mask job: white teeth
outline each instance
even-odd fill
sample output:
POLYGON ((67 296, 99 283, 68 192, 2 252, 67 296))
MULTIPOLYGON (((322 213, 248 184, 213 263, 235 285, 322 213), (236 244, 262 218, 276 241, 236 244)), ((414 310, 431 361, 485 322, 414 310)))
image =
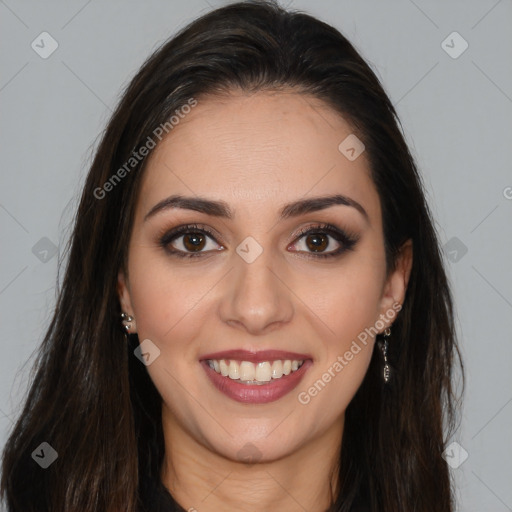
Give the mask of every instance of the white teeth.
MULTIPOLYGON (((229 369, 227 364, 224 359, 219 361, 220 372, 222 376, 228 376, 229 372, 229 369)), ((215 371, 218 371, 215 369, 214 367, 215 371)))
POLYGON ((229 364, 229 373, 228 375, 230 379, 236 380, 240 378, 240 368, 239 364, 235 361, 231 360, 229 364))
POLYGON ((271 380, 272 379, 271 374, 271 367, 270 362, 259 362, 256 367, 256 375, 255 380, 259 381, 260 382, 267 382, 271 380))
POLYGON ((272 378, 276 379, 282 377, 283 373, 283 365, 281 361, 277 360, 273 362, 271 370, 272 376, 272 378))
POLYGON ((239 380, 245 384, 265 383, 278 379, 291 373, 299 369, 303 365, 304 360, 285 360, 265 361, 254 363, 247 361, 226 360, 222 359, 220 360, 208 360, 208 365, 215 371, 225 377, 228 377, 233 380, 239 380))
POLYGON ((252 381, 255 380, 256 372, 256 368, 255 370, 254 364, 251 363, 246 361, 243 361, 240 365, 240 380, 248 381, 252 381))

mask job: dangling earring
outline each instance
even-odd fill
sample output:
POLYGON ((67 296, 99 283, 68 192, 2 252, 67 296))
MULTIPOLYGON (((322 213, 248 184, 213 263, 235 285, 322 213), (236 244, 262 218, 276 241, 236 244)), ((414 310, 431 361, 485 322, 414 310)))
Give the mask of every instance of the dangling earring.
POLYGON ((388 362, 388 357, 389 338, 391 334, 391 330, 388 326, 385 330, 383 334, 384 338, 381 344, 381 348, 383 356, 384 361, 383 372, 383 379, 385 384, 388 384, 391 374, 391 370, 390 366, 388 362))
POLYGON ((129 334, 132 327, 132 321, 134 324, 134 317, 122 311, 121 315, 122 323, 126 334, 129 334))

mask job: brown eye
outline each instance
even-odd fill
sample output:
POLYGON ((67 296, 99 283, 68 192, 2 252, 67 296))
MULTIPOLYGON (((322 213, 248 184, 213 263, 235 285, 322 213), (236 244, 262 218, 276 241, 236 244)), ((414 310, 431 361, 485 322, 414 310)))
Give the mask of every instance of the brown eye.
POLYGON ((301 230, 292 246, 296 252, 303 253, 305 257, 324 258, 340 256, 345 252, 352 250, 355 246, 359 239, 358 235, 344 231, 331 224, 322 224, 301 230))
POLYGON ((199 233, 192 233, 190 234, 183 235, 183 245, 187 250, 192 252, 201 251, 204 247, 206 243, 206 238, 203 234, 199 233))
POLYGON ((221 250, 225 248, 216 241, 215 237, 212 232, 205 228, 200 228, 196 225, 185 225, 174 229, 166 233, 159 239, 159 243, 169 254, 181 257, 187 257, 202 256, 215 250, 221 250))
POLYGON ((320 233, 315 233, 307 236, 306 239, 306 245, 311 251, 316 252, 322 252, 328 247, 329 243, 328 236, 324 234, 320 233))
POLYGON ((318 253, 318 255, 323 255, 320 253, 325 253, 325 255, 331 254, 341 247, 343 250, 343 246, 338 238, 331 234, 309 230, 303 234, 295 244, 297 251, 308 253, 318 253))

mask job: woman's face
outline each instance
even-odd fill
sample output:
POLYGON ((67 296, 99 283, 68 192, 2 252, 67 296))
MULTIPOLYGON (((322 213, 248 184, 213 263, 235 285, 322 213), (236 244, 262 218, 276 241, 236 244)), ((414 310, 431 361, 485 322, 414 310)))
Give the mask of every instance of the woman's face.
POLYGON ((339 115, 314 98, 293 92, 262 92, 252 95, 233 93, 231 97, 200 100, 152 153, 143 179, 130 243, 127 275, 119 274, 122 309, 135 317, 139 339, 149 356, 147 369, 163 400, 164 430, 176 431, 216 453, 234 460, 251 458, 251 449, 261 461, 278 459, 331 433, 341 437, 345 409, 357 391, 368 368, 374 344, 374 334, 392 324, 404 296, 408 273, 408 265, 401 265, 387 277, 379 197, 371 179, 366 154, 351 138, 339 147, 353 130, 339 115), (191 224, 184 232, 173 234, 174 229, 191 224), (179 196, 186 201, 179 204, 168 199, 179 196), (336 196, 342 201, 320 199, 336 196))

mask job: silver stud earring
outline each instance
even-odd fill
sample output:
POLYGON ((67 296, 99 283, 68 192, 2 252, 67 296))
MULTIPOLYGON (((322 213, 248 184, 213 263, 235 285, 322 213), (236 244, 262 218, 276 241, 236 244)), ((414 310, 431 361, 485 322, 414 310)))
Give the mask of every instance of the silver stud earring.
POLYGON ((129 333, 131 328, 132 328, 132 322, 134 321, 134 317, 122 311, 121 316, 122 322, 124 329, 127 334, 129 333))
POLYGON ((383 334, 384 338, 381 344, 381 348, 383 356, 384 361, 383 372, 383 378, 385 385, 389 382, 391 375, 391 370, 390 366, 388 362, 388 356, 389 338, 391 334, 391 330, 388 326, 385 330, 383 334))

